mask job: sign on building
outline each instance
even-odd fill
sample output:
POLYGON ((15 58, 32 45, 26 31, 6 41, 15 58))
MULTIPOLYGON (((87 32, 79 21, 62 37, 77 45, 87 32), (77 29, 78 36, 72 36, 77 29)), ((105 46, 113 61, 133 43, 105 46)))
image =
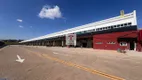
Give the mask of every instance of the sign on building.
POLYGON ((121 16, 124 16, 124 10, 121 10, 120 13, 121 16))
POLYGON ((67 34, 66 37, 66 45, 72 45, 76 46, 76 34, 72 34, 74 33, 70 34, 67 34))

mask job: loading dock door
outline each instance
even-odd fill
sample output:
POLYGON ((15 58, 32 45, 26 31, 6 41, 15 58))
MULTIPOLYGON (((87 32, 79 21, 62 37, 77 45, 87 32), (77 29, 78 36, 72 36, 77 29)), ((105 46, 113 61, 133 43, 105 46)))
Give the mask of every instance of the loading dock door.
POLYGON ((134 50, 135 46, 135 43, 134 42, 130 42, 130 50, 134 50))

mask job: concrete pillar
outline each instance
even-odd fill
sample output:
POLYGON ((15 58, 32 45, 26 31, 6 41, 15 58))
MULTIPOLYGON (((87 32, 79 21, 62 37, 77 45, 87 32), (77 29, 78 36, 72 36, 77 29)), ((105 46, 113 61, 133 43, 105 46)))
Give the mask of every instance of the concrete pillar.
POLYGON ((48 46, 48 40, 46 43, 46 46, 48 46))
POLYGON ((36 45, 36 41, 34 41, 34 47, 36 45))
POLYGON ((34 42, 34 47, 36 44, 36 42, 34 42))
POLYGON ((134 42, 134 49, 136 52, 136 42, 134 42))
POLYGON ((62 48, 64 45, 64 41, 62 39, 62 48))
POLYGON ((55 46, 55 41, 51 42, 53 43, 53 46, 55 46))
POLYGON ((44 41, 42 41, 42 46, 44 46, 44 41))
POLYGON ((49 41, 47 41, 47 46, 49 46, 49 41))
POLYGON ((37 40, 36 42, 36 46, 40 45, 39 44, 37 40))
POLYGON ((47 42, 48 41, 44 41, 44 46, 46 46, 47 42))
POLYGON ((44 46, 46 46, 46 41, 44 41, 44 46))
POLYGON ((40 42, 38 42, 38 46, 40 46, 40 42))

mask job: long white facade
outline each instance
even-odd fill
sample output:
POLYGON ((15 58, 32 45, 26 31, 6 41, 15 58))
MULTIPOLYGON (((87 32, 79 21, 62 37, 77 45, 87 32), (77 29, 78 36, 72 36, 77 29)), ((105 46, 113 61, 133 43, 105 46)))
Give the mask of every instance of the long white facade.
MULTIPOLYGON (((76 33, 86 31, 93 31, 91 30, 96 31, 98 31, 99 27, 100 28, 104 29, 102 28, 104 27, 116 25, 121 25, 122 24, 131 23, 129 24, 133 26, 137 25, 136 11, 134 10, 133 12, 126 14, 122 16, 119 16, 107 19, 100 21, 87 24, 73 28, 57 32, 49 34, 39 37, 27 40, 20 42, 21 43, 27 42, 34 41, 38 40, 51 38, 59 36, 65 36, 67 34, 72 33, 76 33)), ((108 28, 109 30, 109 27, 108 28)))

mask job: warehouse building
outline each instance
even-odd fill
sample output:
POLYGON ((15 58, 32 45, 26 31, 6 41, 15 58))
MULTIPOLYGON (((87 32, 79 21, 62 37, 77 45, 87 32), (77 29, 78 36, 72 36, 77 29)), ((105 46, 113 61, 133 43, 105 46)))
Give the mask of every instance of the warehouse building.
POLYGON ((84 47, 98 49, 102 49, 113 50, 122 49, 133 50, 142 51, 142 30, 138 29, 137 24, 136 11, 134 10, 133 12, 126 14, 122 14, 119 16, 118 16, 100 21, 87 24, 69 29, 53 33, 43 36, 27 40, 20 42, 22 44, 30 45, 47 46, 67 46, 66 41, 67 43, 66 35, 71 34, 76 34, 76 38, 75 45, 73 46, 80 47, 84 47))

